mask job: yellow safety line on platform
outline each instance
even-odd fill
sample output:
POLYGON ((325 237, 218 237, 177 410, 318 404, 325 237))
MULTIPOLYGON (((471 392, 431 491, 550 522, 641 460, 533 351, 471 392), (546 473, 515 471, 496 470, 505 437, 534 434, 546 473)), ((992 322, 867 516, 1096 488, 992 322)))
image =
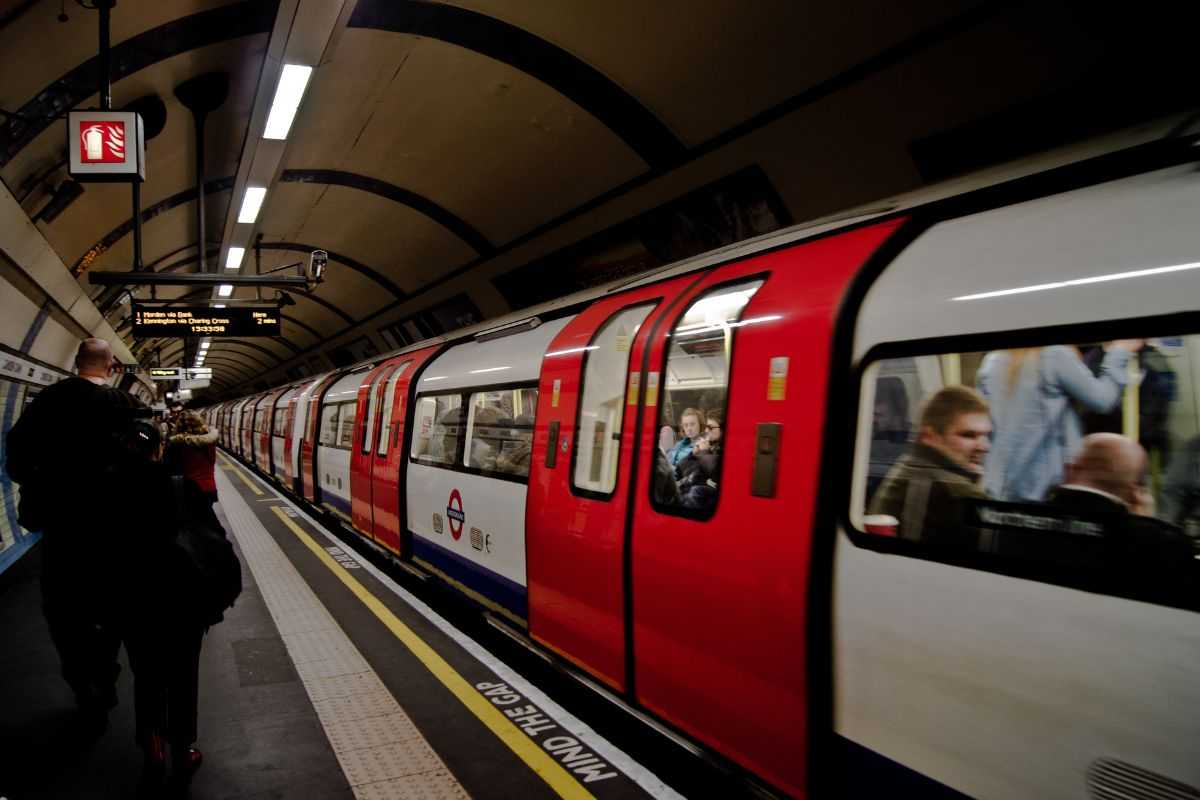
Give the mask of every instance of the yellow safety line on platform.
POLYGON ((595 800, 594 796, 585 789, 557 762, 484 697, 448 663, 349 573, 305 531, 284 513, 281 507, 275 506, 271 509, 280 519, 363 603, 455 696, 561 797, 595 800))
POLYGON ((259 489, 242 470, 222 455, 222 459, 226 462, 225 466, 227 470, 235 473, 247 486, 256 496, 260 496, 264 493, 259 489))

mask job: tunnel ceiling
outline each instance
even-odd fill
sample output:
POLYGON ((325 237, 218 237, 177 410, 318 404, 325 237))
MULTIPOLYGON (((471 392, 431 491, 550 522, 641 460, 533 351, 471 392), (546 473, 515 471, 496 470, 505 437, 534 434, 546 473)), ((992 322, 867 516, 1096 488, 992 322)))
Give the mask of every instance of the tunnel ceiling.
MULTIPOLYGON (((214 342, 210 359, 219 375, 215 388, 232 390, 279 367, 301 364, 329 339, 399 308, 415 311, 447 292, 537 260, 741 169, 756 168, 777 194, 782 222, 799 221, 995 159, 1189 106, 1196 94, 1168 41, 1179 26, 1148 11, 1144 23, 1075 3, 996 3, 947 0, 810 2, 806 0, 554 0, 364 0, 322 3, 266 0, 120 0, 112 14, 114 108, 154 95, 166 105, 165 127, 147 145, 147 179, 141 191, 144 265, 158 271, 201 271, 198 242, 207 241, 208 269, 216 271, 243 160, 261 129, 252 129, 272 46, 321 8, 331 28, 257 220, 263 270, 297 262, 317 247, 331 253, 328 279, 310 294, 292 293, 280 337, 214 342), (206 121, 205 232, 197 232, 194 121, 173 91, 186 80, 211 71, 228 74, 229 94, 206 121)), ((0 178, 123 336, 130 337, 127 302, 86 282, 87 272, 132 268, 132 210, 128 185, 94 184, 49 223, 39 215, 65 174, 65 109, 97 106, 97 14, 69 0, 61 23, 59 1, 0 1, 0 110, 0 178)), ((185 348, 177 341, 135 343, 143 362, 179 363, 185 348)), ((208 300, 210 292, 167 288, 158 297, 208 300)), ((507 310, 498 299, 484 313, 507 310)))

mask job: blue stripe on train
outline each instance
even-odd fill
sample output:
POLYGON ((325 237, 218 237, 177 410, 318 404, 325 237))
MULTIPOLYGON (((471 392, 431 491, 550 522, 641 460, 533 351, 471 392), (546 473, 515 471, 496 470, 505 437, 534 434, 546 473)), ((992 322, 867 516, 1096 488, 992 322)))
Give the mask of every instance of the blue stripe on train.
POLYGON ((834 796, 845 797, 876 797, 921 798, 932 800, 970 800, 968 796, 875 751, 838 734, 833 734, 837 769, 833 776, 838 785, 824 788, 834 796))
POLYGON ((322 488, 321 497, 322 503, 326 503, 341 511, 349 516, 352 512, 352 506, 350 500, 345 499, 334 494, 328 490, 322 488))
POLYGON ((510 611, 523 619, 527 619, 527 590, 515 582, 430 541, 414 534, 412 541, 414 556, 430 563, 451 578, 510 611))

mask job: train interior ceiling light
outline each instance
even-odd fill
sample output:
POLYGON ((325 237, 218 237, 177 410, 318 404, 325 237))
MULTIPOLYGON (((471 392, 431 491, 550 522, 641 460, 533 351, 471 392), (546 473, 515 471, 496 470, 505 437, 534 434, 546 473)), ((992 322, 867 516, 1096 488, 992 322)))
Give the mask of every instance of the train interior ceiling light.
POLYGON ((282 70, 263 135, 266 139, 285 140, 288 135, 312 71, 312 67, 287 63, 282 70))

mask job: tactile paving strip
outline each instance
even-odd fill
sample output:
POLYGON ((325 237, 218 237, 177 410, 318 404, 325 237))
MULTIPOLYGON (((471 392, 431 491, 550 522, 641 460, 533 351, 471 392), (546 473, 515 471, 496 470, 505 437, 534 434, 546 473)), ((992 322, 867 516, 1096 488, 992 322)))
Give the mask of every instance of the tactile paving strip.
POLYGON ((356 798, 399 800, 441 800, 469 798, 466 792, 435 753, 356 648, 277 545, 223 472, 217 472, 221 504, 246 562, 251 571, 356 798))

